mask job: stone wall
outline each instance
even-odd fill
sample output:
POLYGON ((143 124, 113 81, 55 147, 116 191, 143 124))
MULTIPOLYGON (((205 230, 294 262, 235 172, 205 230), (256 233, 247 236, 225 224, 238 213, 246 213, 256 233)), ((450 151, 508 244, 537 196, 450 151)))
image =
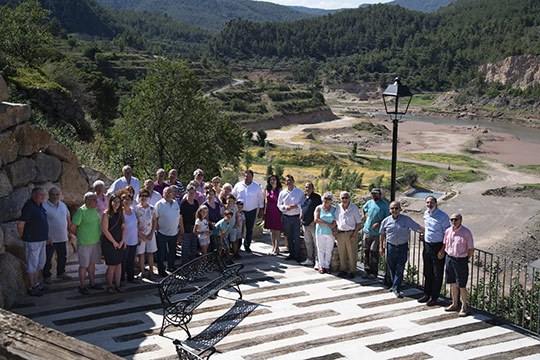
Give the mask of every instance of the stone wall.
POLYGON ((5 82, 0 75, 0 307, 8 308, 26 293, 25 254, 23 244, 18 235, 16 225, 24 204, 30 197, 32 189, 36 186, 41 186, 47 191, 53 186, 60 188, 63 194, 62 199, 71 210, 81 205, 83 196, 90 188, 92 182, 99 178, 104 179, 104 175, 91 169, 79 166, 77 158, 70 149, 53 140, 50 133, 44 129, 30 123, 31 109, 26 105, 3 102, 9 95, 5 82))

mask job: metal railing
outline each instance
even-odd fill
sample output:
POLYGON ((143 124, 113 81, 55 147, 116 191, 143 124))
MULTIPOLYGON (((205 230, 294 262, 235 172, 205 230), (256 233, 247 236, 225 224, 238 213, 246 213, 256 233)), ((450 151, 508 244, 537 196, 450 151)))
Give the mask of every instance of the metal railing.
MULTIPOLYGON (((478 249, 475 249, 469 264, 469 277, 467 285, 468 299, 468 306, 506 320, 518 327, 540 336, 540 268, 529 265, 509 258, 478 249)), ((423 241, 419 241, 419 233, 411 232, 409 243, 408 261, 405 267, 404 281, 421 288, 424 284, 423 269, 423 241)), ((445 275, 443 279, 442 296, 448 298, 450 293, 450 287, 446 282, 445 275)), ((385 259, 381 259, 380 266, 380 273, 384 275, 385 259)), ((359 261, 363 263, 363 251, 359 250, 359 261)))

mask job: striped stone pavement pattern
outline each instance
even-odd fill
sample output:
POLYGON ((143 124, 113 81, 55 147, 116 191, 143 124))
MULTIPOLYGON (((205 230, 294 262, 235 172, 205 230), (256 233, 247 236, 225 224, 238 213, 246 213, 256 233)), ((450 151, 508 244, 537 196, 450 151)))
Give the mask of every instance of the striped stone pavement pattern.
MULTIPOLYGON (((253 254, 245 254, 239 262, 243 263, 246 280, 242 286, 243 300, 238 300, 236 291, 221 291, 217 299, 208 300, 197 309, 189 326, 193 338, 185 343, 195 350, 214 345, 218 352, 210 359, 279 360, 384 359, 540 359, 540 340, 483 314, 474 314, 465 318, 458 318, 456 313, 445 313, 442 306, 428 307, 415 301, 422 295, 418 289, 405 287, 403 299, 397 299, 383 286, 380 280, 364 280, 358 276, 350 281, 326 274, 322 275, 310 268, 304 267, 280 257, 266 256, 271 247, 265 237, 252 245, 253 254)), ((109 294, 104 291, 94 291, 88 296, 80 295, 77 290, 78 281, 54 282, 45 296, 39 298, 27 297, 12 310, 44 325, 103 348, 127 359, 176 359, 173 339, 186 340, 186 335, 180 328, 168 327, 163 336, 159 336, 162 313, 156 284, 146 280, 140 284, 127 284, 125 294, 109 294)), ((97 265, 97 282, 104 282, 105 265, 97 265)), ((68 271, 75 279, 77 275, 77 263, 68 262, 68 271)))

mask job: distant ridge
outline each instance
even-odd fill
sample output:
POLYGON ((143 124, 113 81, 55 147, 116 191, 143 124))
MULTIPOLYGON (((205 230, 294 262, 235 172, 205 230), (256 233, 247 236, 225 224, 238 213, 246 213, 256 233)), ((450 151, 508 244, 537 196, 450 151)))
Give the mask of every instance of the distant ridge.
POLYGON ((440 8, 446 6, 455 1, 456 0, 394 0, 385 4, 392 5, 398 5, 408 9, 413 10, 425 12, 435 12, 440 8))
POLYGON ((347 8, 335 9, 330 9, 332 10, 326 9, 313 8, 301 6, 288 6, 291 8, 297 11, 307 13, 318 16, 324 16, 322 15, 332 14, 340 11, 347 10, 347 8))

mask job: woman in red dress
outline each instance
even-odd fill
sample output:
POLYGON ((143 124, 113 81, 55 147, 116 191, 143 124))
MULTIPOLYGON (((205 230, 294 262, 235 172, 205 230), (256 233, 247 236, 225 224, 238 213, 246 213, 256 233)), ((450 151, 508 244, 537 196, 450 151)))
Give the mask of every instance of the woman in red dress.
POLYGON ((266 197, 265 206, 264 229, 270 229, 273 248, 270 255, 279 255, 279 247, 281 232, 283 228, 282 221, 282 214, 277 205, 278 197, 281 190, 281 184, 279 179, 276 175, 272 175, 267 178, 266 197))

